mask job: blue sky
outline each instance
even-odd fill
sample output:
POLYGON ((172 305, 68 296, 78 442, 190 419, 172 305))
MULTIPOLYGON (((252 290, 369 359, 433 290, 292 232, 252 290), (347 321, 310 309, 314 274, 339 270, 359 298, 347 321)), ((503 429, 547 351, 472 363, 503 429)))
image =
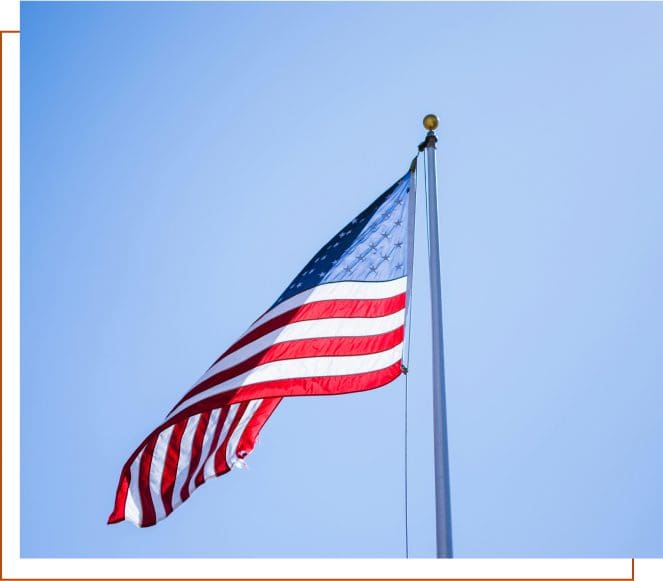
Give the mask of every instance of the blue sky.
MULTIPOLYGON (((121 466, 134 448, 215 358, 272 302, 324 242, 405 172, 423 134, 421 116, 439 113, 439 201, 454 545, 458 557, 663 557, 662 375, 663 315, 663 115, 663 6, 659 4, 436 3, 304 4, 22 3, 21 76, 21 554, 25 557, 400 557, 404 555, 404 379, 371 393, 285 400, 265 427, 248 467, 207 484, 169 518, 151 529, 105 525, 121 466)), ((424 214, 419 197, 408 407, 408 464, 410 556, 434 555, 431 389, 424 214)))

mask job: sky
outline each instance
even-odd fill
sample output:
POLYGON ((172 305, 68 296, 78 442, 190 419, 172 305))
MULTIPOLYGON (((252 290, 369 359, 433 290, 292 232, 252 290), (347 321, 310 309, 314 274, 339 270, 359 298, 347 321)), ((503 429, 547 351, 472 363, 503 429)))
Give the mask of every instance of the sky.
POLYGON ((424 134, 420 119, 428 112, 439 114, 438 177, 449 451, 454 550, 457 557, 663 557, 663 421, 663 114, 663 5, 611 3, 22 3, 21 14, 21 557, 404 557, 406 476, 410 557, 434 556, 431 354, 423 179, 419 179, 409 376, 365 394, 285 399, 265 427, 247 466, 206 484, 166 520, 149 529, 107 524, 121 467, 132 451, 208 366, 271 304, 326 241, 405 172, 424 134), (407 473, 405 463, 405 406, 407 393, 407 473))

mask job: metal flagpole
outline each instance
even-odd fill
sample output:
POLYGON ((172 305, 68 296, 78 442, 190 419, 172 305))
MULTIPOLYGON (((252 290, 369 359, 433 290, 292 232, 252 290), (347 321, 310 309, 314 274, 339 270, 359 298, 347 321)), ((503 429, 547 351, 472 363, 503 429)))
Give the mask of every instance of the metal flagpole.
POLYGON ((452 558, 452 539, 448 451, 444 365, 442 315, 441 279, 440 272, 436 178, 436 156, 435 152, 437 139, 434 130, 438 127, 439 121, 435 115, 427 115, 423 120, 423 125, 428 131, 425 141, 420 145, 420 150, 425 150, 427 175, 426 184, 428 209, 429 251, 429 270, 431 297, 432 333, 434 442, 436 521, 436 542, 438 558, 452 558))

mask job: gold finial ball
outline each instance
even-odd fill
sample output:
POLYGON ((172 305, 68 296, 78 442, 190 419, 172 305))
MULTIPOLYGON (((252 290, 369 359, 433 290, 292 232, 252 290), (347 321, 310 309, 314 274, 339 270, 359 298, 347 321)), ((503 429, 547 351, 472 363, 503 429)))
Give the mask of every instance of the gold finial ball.
POLYGON ((426 130, 432 131, 438 128, 439 120, 437 116, 433 114, 429 114, 424 117, 423 121, 423 125, 426 130))

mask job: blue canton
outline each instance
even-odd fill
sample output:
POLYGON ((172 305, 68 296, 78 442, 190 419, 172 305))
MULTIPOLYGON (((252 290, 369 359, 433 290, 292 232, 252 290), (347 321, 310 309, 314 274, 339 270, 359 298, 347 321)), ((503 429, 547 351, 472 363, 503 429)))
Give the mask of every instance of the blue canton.
POLYGON ((411 173, 409 172, 366 209, 348 224, 319 251, 296 277, 275 303, 276 305, 294 295, 324 283, 344 281, 357 281, 366 282, 391 280, 405 276, 407 272, 408 244, 408 206, 411 183, 411 173))

